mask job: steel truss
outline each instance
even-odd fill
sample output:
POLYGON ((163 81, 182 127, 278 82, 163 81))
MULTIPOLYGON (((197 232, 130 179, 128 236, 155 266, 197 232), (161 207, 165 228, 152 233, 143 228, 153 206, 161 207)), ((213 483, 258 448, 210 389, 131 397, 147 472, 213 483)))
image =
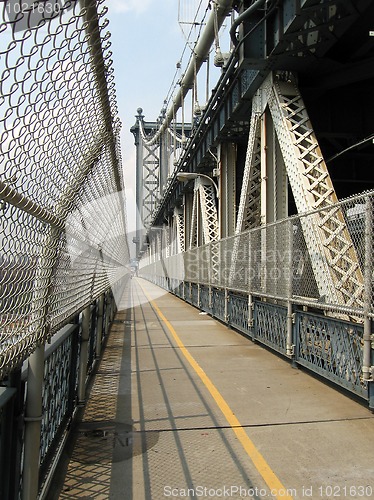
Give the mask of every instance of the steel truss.
POLYGON ((190 238, 190 248, 198 245, 199 241, 199 206, 200 208, 204 244, 219 240, 219 230, 215 191, 214 186, 207 181, 199 177, 195 181, 192 214, 190 238))
POLYGON ((204 179, 199 177, 195 181, 193 202, 192 209, 190 240, 190 248, 199 245, 199 234, 200 230, 199 225, 199 216, 201 213, 202 231, 203 240, 204 244, 210 243, 219 239, 219 230, 215 191, 214 186, 204 179))
POLYGON ((342 213, 331 179, 308 115, 304 102, 296 85, 279 79, 270 79, 264 83, 273 120, 298 212, 300 213, 320 208, 313 219, 300 218, 309 253, 319 257, 312 259, 314 273, 321 296, 325 296, 329 302, 335 301, 349 305, 362 307, 363 303, 364 284, 356 252, 342 213), (330 210, 334 204, 336 209, 330 210))
MULTIPOLYGON (((261 154, 260 115, 268 107, 272 117, 280 149, 294 197, 298 212, 302 213, 318 209, 313 217, 301 218, 301 224, 311 261, 320 296, 329 302, 346 304, 353 307, 362 307, 364 288, 363 278, 356 252, 342 212, 325 162, 323 158, 303 100, 296 85, 289 80, 283 81, 270 75, 253 100, 253 106, 245 169, 236 229, 236 235, 245 230, 260 225, 260 198, 265 194, 261 192, 261 154)), ((231 274, 235 271, 238 249, 234 247, 231 274)))
POLYGON ((159 155, 159 144, 149 145, 142 140, 143 154, 143 199, 141 207, 141 215, 143 224, 146 228, 150 226, 153 212, 160 198, 159 170, 160 166, 159 155))
POLYGON ((261 221, 260 207, 261 191, 261 144, 260 121, 260 109, 256 106, 258 95, 254 100, 250 125, 250 130, 246 157, 242 187, 238 214, 235 233, 238 234, 248 229, 259 226, 261 221))
MULTIPOLYGON (((217 242, 219 238, 219 233, 218 214, 216 204, 216 195, 214 186, 206 179, 199 177, 195 180, 190 237, 190 248, 196 246, 200 246, 200 232, 199 221, 201 216, 203 243, 206 244, 217 242)), ((214 280, 217 278, 219 270, 219 248, 213 245, 210 252, 210 270, 214 280)))
POLYGON ((218 217, 217 212, 215 190, 212 184, 208 183, 205 179, 199 177, 195 181, 200 197, 200 205, 201 209, 204 243, 209 243, 218 240, 219 236, 218 217))
POLYGON ((185 232, 184 213, 182 209, 180 208, 175 207, 174 210, 174 223, 176 231, 176 253, 184 252, 185 250, 185 232))

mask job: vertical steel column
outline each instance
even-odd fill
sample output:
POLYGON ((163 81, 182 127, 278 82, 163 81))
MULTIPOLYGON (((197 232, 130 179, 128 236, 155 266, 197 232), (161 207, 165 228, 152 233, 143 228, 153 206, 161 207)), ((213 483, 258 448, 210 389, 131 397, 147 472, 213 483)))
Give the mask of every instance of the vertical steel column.
POLYGON ((192 219, 193 196, 191 193, 185 193, 184 195, 183 218, 184 216, 184 251, 191 247, 190 238, 192 219))
POLYGON ((268 183, 267 160, 267 151, 268 147, 267 140, 267 124, 268 114, 265 110, 260 119, 261 149, 261 188, 260 209, 261 225, 265 225, 269 222, 268 197, 268 191, 267 187, 268 183))
POLYGON ((85 400, 86 380, 87 374, 88 352, 88 343, 90 331, 90 323, 91 309, 89 305, 83 310, 82 317, 82 329, 81 336, 80 357, 79 364, 78 387, 78 405, 85 405, 85 400))
POLYGON ((219 237, 224 238, 233 235, 235 231, 236 213, 236 185, 235 181, 236 163, 235 157, 236 155, 235 145, 233 143, 221 144, 221 157, 220 180, 220 187, 219 191, 220 195, 219 204, 219 237))
POLYGON ((261 144, 260 117, 262 113, 262 107, 261 94, 257 92, 252 101, 252 110, 244 171, 239 203, 235 234, 239 234, 248 229, 259 226, 261 222, 260 202, 261 198, 261 144))
POLYGON ((288 216, 287 195, 288 191, 287 186, 287 179, 285 165, 276 135, 273 120, 270 112, 267 107, 262 117, 263 125, 261 151, 261 165, 262 177, 261 200, 265 196, 263 207, 262 222, 267 224, 288 216))
POLYGON ((22 495, 22 500, 35 500, 38 494, 39 478, 40 445, 41 433, 42 409, 42 396, 44 372, 44 344, 36 348, 29 358, 28 363, 27 387, 25 417, 24 416, 25 428, 24 461, 22 495))
MULTIPOLYGON (((135 241, 136 245, 136 255, 138 255, 143 243, 143 223, 142 218, 143 210, 142 206, 143 196, 143 149, 142 138, 138 127, 137 134, 134 133, 136 150, 136 204, 137 208, 136 213, 136 237, 135 241)), ((142 108, 137 109, 138 114, 136 117, 139 128, 139 121, 143 120, 144 116, 142 114, 142 108)))
POLYGON ((166 187, 169 171, 169 153, 170 155, 168 144, 169 131, 166 129, 160 138, 159 163, 159 178, 160 198, 161 198, 166 187))

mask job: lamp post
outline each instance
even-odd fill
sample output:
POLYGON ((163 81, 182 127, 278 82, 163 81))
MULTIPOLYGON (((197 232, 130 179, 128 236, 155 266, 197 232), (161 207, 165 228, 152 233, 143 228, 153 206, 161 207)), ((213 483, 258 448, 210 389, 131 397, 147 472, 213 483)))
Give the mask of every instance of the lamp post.
POLYGON ((210 177, 204 174, 199 173, 185 172, 181 172, 176 174, 176 177, 178 181, 183 182, 187 182, 187 181, 196 179, 200 177, 204 178, 210 181, 214 187, 216 192, 217 199, 219 200, 219 188, 215 181, 210 177))
POLYGON ((220 196, 219 187, 217 183, 210 177, 204 174, 199 173, 187 172, 180 172, 176 174, 176 179, 181 182, 185 182, 190 180, 194 180, 200 177, 207 179, 215 187, 216 197, 218 201, 217 220, 217 239, 220 239, 221 235, 220 216, 219 218, 220 210, 220 196))

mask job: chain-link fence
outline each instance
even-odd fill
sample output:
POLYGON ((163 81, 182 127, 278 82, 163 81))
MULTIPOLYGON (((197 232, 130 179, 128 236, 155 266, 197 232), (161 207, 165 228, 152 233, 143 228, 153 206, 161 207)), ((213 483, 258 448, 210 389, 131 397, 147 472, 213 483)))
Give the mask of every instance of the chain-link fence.
POLYGON ((374 192, 372 191, 342 201, 336 205, 296 216, 199 247, 190 249, 183 254, 165 259, 161 268, 158 262, 149 263, 149 259, 140 264, 140 275, 152 280, 157 276, 167 276, 173 284, 183 281, 206 285, 278 300, 291 302, 336 312, 341 315, 363 317, 365 313, 374 316, 372 289, 373 285, 373 244, 372 229, 374 192), (320 252, 311 251, 307 243, 307 231, 310 226, 321 221, 324 225, 330 217, 336 217, 337 212, 343 220, 341 232, 340 248, 335 247, 331 256, 328 240, 320 252), (219 261, 218 273, 212 267, 212 261, 219 261), (175 262, 178 258, 178 273, 175 275, 175 262), (321 266, 327 271, 324 275, 320 271, 321 266), (335 271, 339 260, 339 274, 335 271))
POLYGON ((107 11, 102 0, 49 0, 42 2, 2 0, 0 4, 0 304, 0 379, 29 355, 39 343, 43 343, 80 311, 111 287, 115 286, 126 275, 129 258, 126 234, 121 163, 118 140, 120 127, 116 105, 109 37, 105 15, 107 11))

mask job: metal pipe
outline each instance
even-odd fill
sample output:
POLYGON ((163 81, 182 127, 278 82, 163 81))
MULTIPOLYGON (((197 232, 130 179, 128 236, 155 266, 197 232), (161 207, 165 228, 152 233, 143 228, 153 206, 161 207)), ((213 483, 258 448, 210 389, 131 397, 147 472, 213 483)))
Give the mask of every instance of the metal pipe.
POLYGON ((64 222, 58 217, 48 210, 40 206, 32 200, 21 194, 15 189, 10 186, 5 182, 0 180, 0 198, 3 202, 7 203, 31 215, 37 219, 63 231, 64 226, 64 222))
POLYGON ((194 50, 193 56, 181 81, 180 88, 174 100, 172 105, 166 113, 165 118, 156 134, 147 144, 154 144, 169 125, 182 104, 185 97, 193 86, 195 76, 199 71, 203 63, 207 58, 210 49, 215 40, 215 23, 217 18, 217 26, 219 30, 232 7, 232 0, 218 0, 216 10, 212 12, 208 20, 205 28, 194 50))
POLYGON ((22 496, 22 500, 34 500, 37 498, 39 485, 39 471, 40 449, 42 410, 42 396, 44 373, 44 345, 40 345, 29 358, 28 364, 27 387, 25 419, 25 433, 24 458, 22 496))
POLYGON ((86 32, 88 36, 88 44, 92 58, 92 68, 97 82, 98 90, 106 131, 108 135, 108 140, 114 171, 116 186, 118 191, 122 193, 122 187, 119 172, 115 136, 113 128, 113 119, 111 111, 111 105, 107 85, 106 70, 102 48, 102 42, 100 34, 100 29, 98 21, 97 4, 96 0, 80 0, 82 8, 84 11, 84 19, 86 23, 86 32))
POLYGON ((98 357, 100 357, 101 353, 102 341, 103 327, 104 305, 104 301, 105 299, 104 294, 101 294, 98 300, 97 324, 97 334, 96 355, 98 357))
POLYGON ((247 9, 235 19, 230 29, 230 35, 233 45, 236 47, 239 43, 236 37, 236 31, 237 27, 249 17, 254 11, 259 9, 260 8, 265 4, 266 0, 257 0, 247 9))

